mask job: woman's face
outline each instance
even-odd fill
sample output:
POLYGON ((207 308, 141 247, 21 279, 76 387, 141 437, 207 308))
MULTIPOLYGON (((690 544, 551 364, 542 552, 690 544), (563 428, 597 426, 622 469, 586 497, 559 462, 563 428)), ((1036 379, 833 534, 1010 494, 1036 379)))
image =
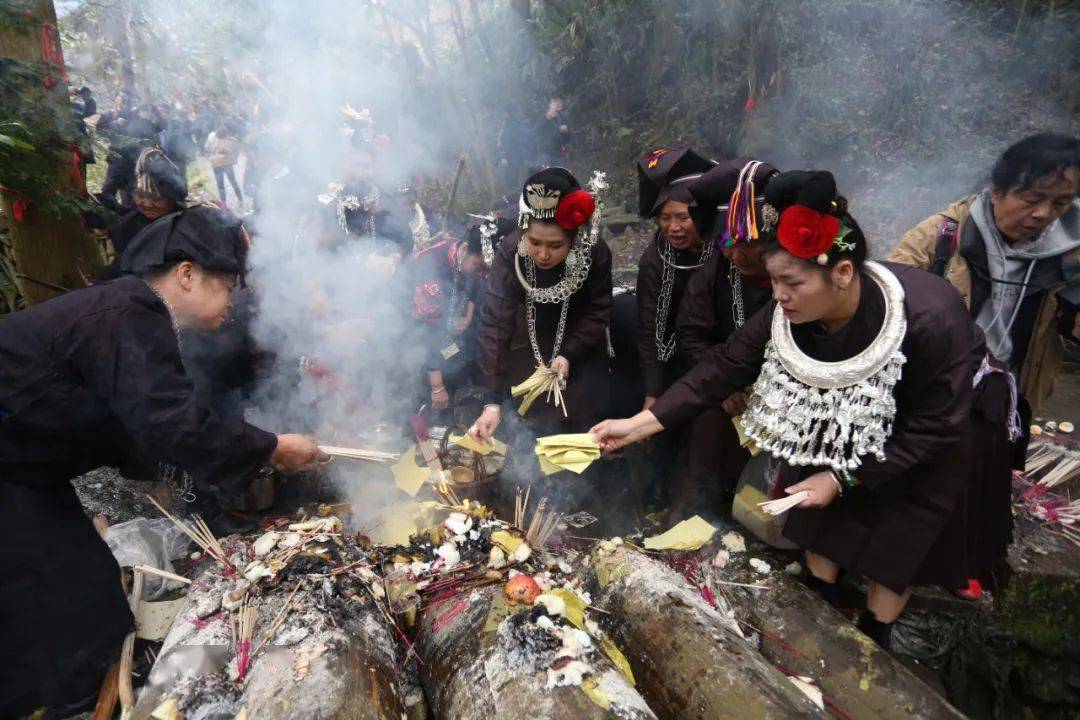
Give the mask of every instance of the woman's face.
POLYGON ((851 261, 842 260, 828 271, 817 270, 782 249, 767 255, 765 263, 772 284, 773 296, 791 323, 800 324, 835 318, 844 304, 844 288, 849 286, 854 270, 851 261))
POLYGON ((565 260, 569 252, 571 244, 571 235, 558 225, 554 223, 532 222, 524 232, 524 239, 526 252, 538 268, 547 270, 555 267, 565 260))
POLYGON ((1004 237, 1013 241, 1029 240, 1037 236, 1051 223, 1065 214, 1080 190, 1080 171, 1072 167, 1061 175, 1052 175, 1038 179, 1031 187, 1024 191, 992 189, 991 194, 995 224, 1004 237))
POLYGON ((700 247, 701 242, 689 212, 689 206, 685 203, 669 199, 662 207, 657 217, 660 230, 671 245, 678 250, 695 250, 700 247))
POLYGON ((765 246, 763 242, 751 240, 734 243, 731 247, 724 248, 722 252, 729 261, 743 276, 752 277, 766 277, 768 273, 765 263, 763 253, 765 246))
POLYGON ((175 205, 172 200, 164 198, 156 198, 137 190, 134 195, 135 203, 138 211, 150 220, 155 220, 175 210, 175 205))

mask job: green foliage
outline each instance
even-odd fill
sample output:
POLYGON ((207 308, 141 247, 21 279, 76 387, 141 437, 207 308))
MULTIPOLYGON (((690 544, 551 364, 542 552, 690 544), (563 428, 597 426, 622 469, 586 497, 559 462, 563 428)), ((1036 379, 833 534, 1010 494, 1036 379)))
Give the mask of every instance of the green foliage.
POLYGON ((52 69, 43 63, 29 62, 0 57, 0 186, 29 199, 39 211, 58 216, 66 215, 83 207, 84 203, 72 190, 70 180, 62 170, 63 163, 68 162, 77 139, 77 131, 70 110, 56 98, 48 98, 41 80, 52 69))

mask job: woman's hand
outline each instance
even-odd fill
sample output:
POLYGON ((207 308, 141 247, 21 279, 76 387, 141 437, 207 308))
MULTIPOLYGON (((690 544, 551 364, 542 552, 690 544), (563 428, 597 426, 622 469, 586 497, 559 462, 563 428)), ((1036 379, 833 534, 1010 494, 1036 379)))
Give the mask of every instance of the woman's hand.
POLYGON ((500 411, 498 405, 491 404, 485 406, 481 414, 469 429, 468 434, 474 441, 489 445, 496 429, 498 428, 500 420, 500 411))
POLYGON ((809 491, 809 496, 796 507, 803 509, 825 508, 840 494, 839 486, 830 471, 822 471, 814 474, 802 481, 786 488, 785 493, 792 494, 802 491, 809 491))
POLYGON ((570 363, 565 357, 560 355, 554 358, 551 362, 550 366, 558 375, 562 384, 564 386, 570 371, 570 363))
POLYGON ((312 466, 319 462, 324 462, 330 458, 319 450, 317 442, 313 437, 297 434, 284 434, 277 436, 277 445, 271 457, 273 464, 288 470, 301 470, 312 466))
POLYGON ((641 441, 662 430, 663 427, 652 413, 646 410, 639 413, 633 417, 627 419, 605 420, 593 427, 590 431, 594 439, 605 452, 611 452, 631 444, 641 441))
POLYGON ((445 387, 440 386, 436 388, 432 388, 430 396, 431 400, 431 407, 436 410, 442 410, 449 407, 449 394, 445 387))

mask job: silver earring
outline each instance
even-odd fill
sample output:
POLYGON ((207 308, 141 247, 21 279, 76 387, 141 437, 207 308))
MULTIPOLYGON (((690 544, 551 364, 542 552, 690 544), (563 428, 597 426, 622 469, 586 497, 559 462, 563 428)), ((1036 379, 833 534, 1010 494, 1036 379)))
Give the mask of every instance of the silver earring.
POLYGON ((520 239, 518 245, 517 252, 522 258, 527 257, 527 252, 525 247, 525 243, 524 239, 520 239))

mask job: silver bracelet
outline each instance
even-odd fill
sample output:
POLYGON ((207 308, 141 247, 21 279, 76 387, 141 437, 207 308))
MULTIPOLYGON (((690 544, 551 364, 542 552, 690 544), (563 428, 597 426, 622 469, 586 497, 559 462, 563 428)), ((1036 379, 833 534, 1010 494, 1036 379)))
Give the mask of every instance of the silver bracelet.
POLYGON ((832 480, 836 486, 838 491, 838 496, 842 496, 844 491, 843 484, 837 475, 836 470, 829 470, 828 472, 829 476, 832 480))
POLYGON ((497 414, 501 414, 501 410, 499 404, 487 404, 483 406, 483 411, 487 411, 489 409, 493 409, 497 414))

